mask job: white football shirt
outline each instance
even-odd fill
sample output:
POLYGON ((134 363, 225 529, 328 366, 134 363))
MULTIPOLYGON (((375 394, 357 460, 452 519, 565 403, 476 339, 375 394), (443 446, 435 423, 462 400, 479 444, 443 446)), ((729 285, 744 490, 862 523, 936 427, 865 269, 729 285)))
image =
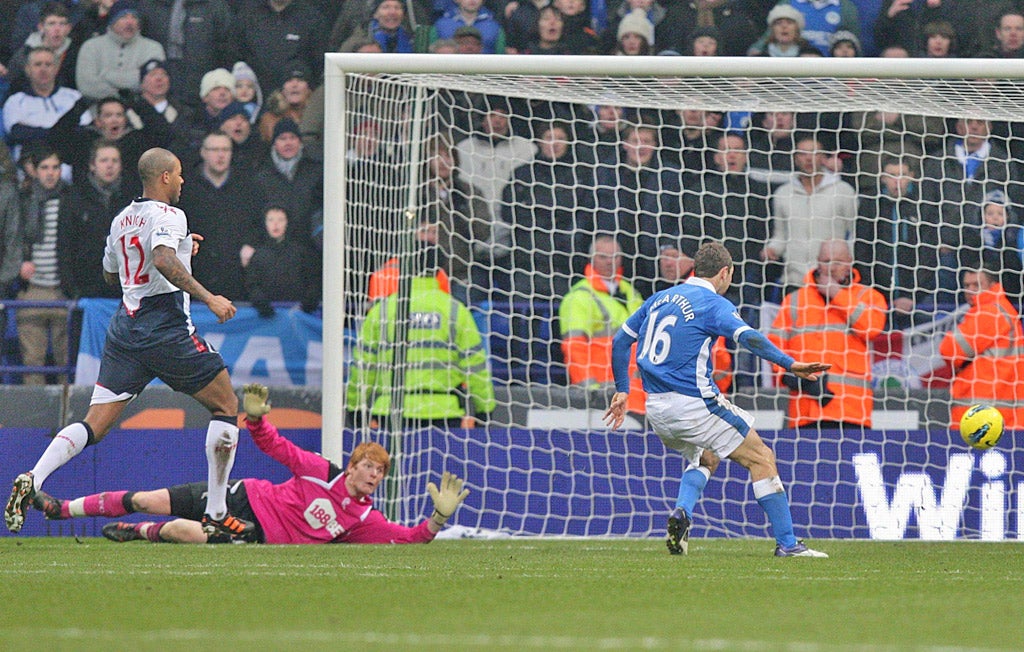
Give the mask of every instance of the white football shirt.
MULTIPOLYGON (((136 199, 113 218, 104 253, 103 266, 105 271, 119 274, 124 306, 130 315, 140 308, 142 298, 174 292, 179 290, 159 272, 153 263, 152 250, 161 245, 174 249, 178 258, 191 274, 192 239, 189 233, 186 216, 182 210, 158 201, 146 199, 136 199)), ((189 317, 190 296, 184 292, 184 312, 189 317)))

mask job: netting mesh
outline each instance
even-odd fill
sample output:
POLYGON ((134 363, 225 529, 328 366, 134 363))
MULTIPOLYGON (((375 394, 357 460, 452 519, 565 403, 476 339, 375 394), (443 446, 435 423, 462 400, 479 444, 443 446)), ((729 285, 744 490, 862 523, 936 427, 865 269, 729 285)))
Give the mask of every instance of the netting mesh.
MULTIPOLYGON (((459 368, 400 391, 414 365, 407 352, 420 346, 415 326, 378 332, 382 353, 370 359, 356 346, 344 355, 346 367, 388 370, 386 385, 348 388, 348 416, 365 436, 384 436, 400 451, 399 478, 389 489, 399 516, 413 521, 423 510, 422 485, 442 468, 461 471, 482 493, 460 515, 460 523, 521 533, 649 535, 660 531, 682 468, 635 416, 636 435, 608 433, 599 420, 611 391, 606 341, 637 302, 685 277, 695 248, 708 239, 726 243, 738 267, 728 294, 743 318, 800 360, 824 358, 835 365, 830 382, 818 388, 787 386, 777 371, 727 342, 717 367, 729 398, 754 414, 760 432, 801 426, 770 438, 800 526, 813 536, 1016 537, 1018 518, 1010 511, 1001 528, 991 525, 995 499, 956 474, 968 449, 949 427, 972 402, 996 403, 1014 427, 1017 405, 1024 409, 1020 337, 1022 172, 1024 84, 1017 80, 932 79, 539 77, 518 75, 345 75, 344 114, 327 116, 328 127, 346 134, 345 165, 328 166, 328 183, 344 184, 343 228, 345 261, 347 322, 353 341, 365 341, 364 316, 385 295, 407 303, 405 280, 423 270, 425 243, 437 245, 447 293, 470 308, 488 358, 498 402, 482 430, 421 432, 424 422, 458 419, 443 410, 432 418, 396 420, 396 409, 450 385, 460 415, 481 411, 459 368), (982 269, 1005 290, 998 306, 972 322, 962 271, 982 269), (620 291, 605 298, 594 267, 608 239, 621 256, 620 291), (836 272, 832 284, 853 283, 853 297, 817 287, 826 268, 843 268, 831 240, 847 242, 853 273, 836 272), (974 364, 970 386, 956 384, 974 364)), ((700 504, 695 534, 765 535, 765 524, 740 468, 713 479, 700 504)), ((997 474, 986 470, 987 483, 1021 482, 1010 455, 997 474)))

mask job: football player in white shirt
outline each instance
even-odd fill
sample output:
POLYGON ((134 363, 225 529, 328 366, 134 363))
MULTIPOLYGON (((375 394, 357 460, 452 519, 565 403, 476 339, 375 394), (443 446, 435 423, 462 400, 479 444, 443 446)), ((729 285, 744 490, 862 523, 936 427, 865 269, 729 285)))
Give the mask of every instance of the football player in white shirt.
POLYGON ((191 395, 211 412, 206 441, 209 492, 203 526, 209 532, 235 537, 251 532, 254 524, 228 515, 226 503, 227 480, 233 464, 238 435, 238 400, 222 357, 195 330, 189 313, 190 298, 205 303, 222 323, 235 315, 236 309, 228 298, 212 294, 191 275, 191 261, 203 237, 189 232, 185 214, 172 205, 178 201, 183 183, 180 160, 166 149, 152 148, 139 159, 139 171, 144 193, 113 218, 103 259, 104 277, 108 283, 121 286, 123 299, 108 328, 101 364, 90 407, 83 421, 67 425, 54 438, 32 470, 17 476, 4 515, 7 528, 14 533, 20 531, 32 496, 52 473, 90 445, 99 442, 118 420, 128 402, 136 396, 156 377, 177 391, 191 395))

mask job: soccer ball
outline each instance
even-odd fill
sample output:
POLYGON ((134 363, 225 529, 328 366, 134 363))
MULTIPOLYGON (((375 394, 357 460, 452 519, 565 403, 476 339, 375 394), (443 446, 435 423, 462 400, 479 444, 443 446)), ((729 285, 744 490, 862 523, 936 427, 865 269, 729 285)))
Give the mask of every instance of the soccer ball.
POLYGON ((997 444, 1001 437, 1004 429, 1004 418, 997 408, 986 405, 974 405, 966 411, 960 421, 960 429, 961 435, 966 443, 974 448, 983 450, 991 448, 997 444))

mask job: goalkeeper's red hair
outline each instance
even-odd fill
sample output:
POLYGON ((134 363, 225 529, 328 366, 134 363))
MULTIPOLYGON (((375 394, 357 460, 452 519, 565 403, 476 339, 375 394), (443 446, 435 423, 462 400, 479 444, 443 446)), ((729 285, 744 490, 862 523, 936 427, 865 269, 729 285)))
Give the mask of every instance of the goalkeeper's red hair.
POLYGON ((383 475, 386 476, 390 467, 390 456, 386 449, 378 443, 372 442, 363 442, 354 449, 349 460, 348 468, 352 469, 362 461, 366 459, 383 466, 383 475))

